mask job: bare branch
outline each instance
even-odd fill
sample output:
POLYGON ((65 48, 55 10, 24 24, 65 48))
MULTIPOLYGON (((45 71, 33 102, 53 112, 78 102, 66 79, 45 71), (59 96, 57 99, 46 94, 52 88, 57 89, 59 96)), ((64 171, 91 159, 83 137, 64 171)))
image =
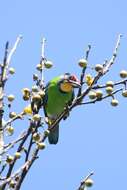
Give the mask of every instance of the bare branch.
MULTIPOLYGON (((80 77, 80 79, 81 89, 80 87, 77 95, 79 97, 81 94, 83 85, 83 81, 85 73, 87 67, 84 67, 82 70, 80 77)), ((88 45, 88 47, 86 51, 86 60, 88 60, 88 57, 91 49, 91 45, 88 45)))
POLYGON ((22 166, 15 172, 11 175, 11 177, 6 178, 0 185, 0 187, 1 189, 15 177, 23 171, 25 167, 27 170, 27 168, 30 163, 30 161, 26 161, 28 162, 24 162, 26 163, 22 166))
POLYGON ((25 114, 24 112, 20 112, 22 113, 18 114, 14 117, 6 122, 6 123, 3 127, 3 128, 5 131, 6 127, 16 120, 18 119, 22 119, 25 114))
POLYGON ((47 39, 43 38, 41 44, 42 45, 41 48, 41 61, 40 61, 42 66, 41 77, 41 88, 45 87, 44 86, 44 69, 45 55, 45 44, 46 40, 47 39))
POLYGON ((42 43, 41 41, 42 46, 41 51, 41 58, 45 59, 45 45, 46 39, 44 38, 42 38, 42 43))
POLYGON ((23 139, 26 135, 26 131, 24 131, 17 139, 10 143, 6 145, 4 145, 4 149, 3 150, 0 154, 0 156, 4 154, 10 149, 14 147, 14 145, 23 140, 23 139))
MULTIPOLYGON (((102 89, 108 87, 105 85, 95 85, 97 86, 93 86, 92 89, 96 90, 97 89, 102 89)), ((114 86, 118 86, 118 85, 127 83, 127 79, 123 80, 121 80, 117 82, 114 83, 114 86)))
POLYGON ((6 65, 6 70, 8 68, 11 60, 12 55, 13 55, 16 50, 16 49, 22 38, 22 36, 20 34, 17 38, 15 43, 9 54, 7 58, 6 65))
MULTIPOLYGON (((0 171, 0 177, 2 173, 5 169, 7 165, 7 163, 5 163, 2 167, 0 171)), ((1 181, 1 177, 0 179, 1 181)))
POLYGON ((4 110, 3 108, 4 102, 3 104, 4 91, 5 81, 4 77, 5 79, 4 75, 6 75, 6 64, 8 53, 9 42, 6 42, 5 49, 5 51, 3 63, 1 68, 0 79, 0 152, 3 150, 4 142, 3 128, 3 124, 2 122, 4 110))
POLYGON ((120 42, 122 35, 120 34, 119 33, 116 45, 114 50, 113 55, 112 57, 103 70, 103 74, 106 74, 108 72, 110 68, 114 63, 117 56, 118 49, 120 45, 120 42))

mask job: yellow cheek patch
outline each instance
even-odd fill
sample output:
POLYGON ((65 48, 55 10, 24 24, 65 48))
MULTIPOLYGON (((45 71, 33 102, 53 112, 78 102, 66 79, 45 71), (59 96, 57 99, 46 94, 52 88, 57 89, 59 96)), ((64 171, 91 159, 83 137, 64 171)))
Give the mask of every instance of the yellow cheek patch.
POLYGON ((67 92, 68 92, 72 91, 72 87, 73 88, 71 84, 67 82, 66 83, 62 83, 60 87, 62 91, 67 92))

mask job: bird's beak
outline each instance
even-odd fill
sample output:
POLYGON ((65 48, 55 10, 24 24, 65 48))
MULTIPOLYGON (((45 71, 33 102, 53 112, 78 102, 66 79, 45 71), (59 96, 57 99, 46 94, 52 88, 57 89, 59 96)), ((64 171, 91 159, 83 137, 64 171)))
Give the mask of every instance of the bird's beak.
POLYGON ((76 80, 78 81, 69 80, 69 82, 73 87, 74 88, 80 88, 81 86, 80 81, 76 80))

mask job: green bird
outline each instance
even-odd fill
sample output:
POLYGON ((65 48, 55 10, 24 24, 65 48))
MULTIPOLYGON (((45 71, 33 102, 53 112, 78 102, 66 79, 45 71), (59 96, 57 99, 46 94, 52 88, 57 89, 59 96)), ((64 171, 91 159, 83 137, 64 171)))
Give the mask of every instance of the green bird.
MULTIPOLYGON (((74 88, 80 88, 80 86, 81 86, 79 81, 75 75, 71 75, 70 73, 66 73, 62 75, 54 78, 50 81, 46 87, 44 101, 44 111, 46 118, 47 116, 50 122, 51 120, 51 122, 58 118, 59 115, 63 112, 66 105, 71 103, 73 101, 74 97, 74 88)), ((52 144, 57 144, 59 137, 59 123, 50 133, 48 137, 49 143, 52 144)), ((50 124, 49 127, 50 129, 50 124)))

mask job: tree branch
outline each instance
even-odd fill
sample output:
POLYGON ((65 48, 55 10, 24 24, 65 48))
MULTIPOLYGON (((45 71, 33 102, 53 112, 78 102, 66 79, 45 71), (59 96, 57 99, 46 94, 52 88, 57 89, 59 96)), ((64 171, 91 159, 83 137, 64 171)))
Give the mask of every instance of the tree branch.
MULTIPOLYGON (((79 88, 77 96, 79 97, 81 94, 83 85, 83 81, 85 74, 86 68, 88 67, 84 67, 82 70, 80 77, 80 80, 81 88, 79 88)), ((88 60, 89 54, 91 49, 91 45, 88 45, 88 47, 86 51, 86 55, 85 58, 87 62, 88 60)))
POLYGON ((85 182, 95 173, 93 172, 91 172, 91 173, 87 175, 84 179, 84 180, 81 181, 80 185, 77 190, 84 190, 85 186, 85 182))
POLYGON ((123 88, 122 88, 120 89, 119 89, 115 91, 110 94, 106 95, 99 99, 96 99, 92 101, 84 102, 78 104, 81 105, 92 104, 103 100, 109 97, 111 97, 115 94, 123 90, 123 88))

